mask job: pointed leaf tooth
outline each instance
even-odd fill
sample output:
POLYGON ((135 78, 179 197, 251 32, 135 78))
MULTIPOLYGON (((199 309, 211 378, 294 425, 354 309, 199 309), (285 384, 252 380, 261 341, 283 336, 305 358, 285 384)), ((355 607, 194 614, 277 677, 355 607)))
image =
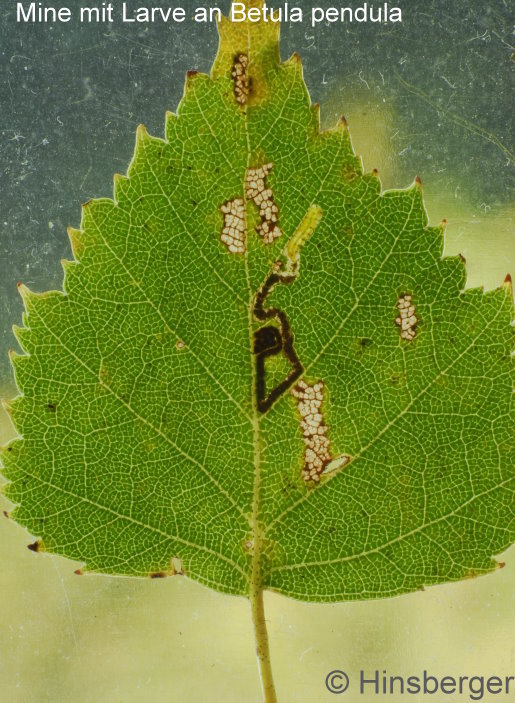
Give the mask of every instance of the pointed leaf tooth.
MULTIPOLYGON (((30 329, 26 324, 23 326, 13 325, 12 328, 13 333, 21 348, 25 353, 29 353, 30 338, 31 334, 30 329)), ((17 362, 17 359, 14 360, 17 362)))
POLYGON ((146 147, 149 143, 150 139, 150 136, 144 124, 140 123, 138 126, 136 132, 136 137, 135 148, 133 158, 130 164, 127 172, 129 177, 130 178, 133 171, 137 163, 144 153, 146 147))
MULTIPOLYGON (((418 207, 421 212, 421 223, 424 228, 427 227, 429 219, 427 213, 424 202, 423 198, 422 187, 422 183, 420 178, 416 177, 412 185, 409 189, 413 193, 415 198, 418 203, 418 207)), ((443 237, 440 233, 441 245, 441 249, 443 253, 443 237)))
POLYGON ((43 543, 41 540, 37 540, 32 543, 28 545, 27 546, 28 549, 34 552, 39 553, 43 551, 45 551, 43 543))
POLYGON ((11 329, 15 337, 22 347, 23 349, 22 340, 23 336, 23 332, 27 329, 27 327, 23 327, 19 325, 12 325, 11 329))
POLYGON ((375 178, 378 184, 380 193, 382 190, 382 182, 379 173, 378 169, 374 168, 372 172, 373 179, 374 178, 375 178))
POLYGON ((118 173, 113 175, 114 193, 114 199, 117 204, 124 197, 126 187, 130 181, 128 177, 118 173))
MULTIPOLYGON (((27 364, 30 355, 26 353, 20 354, 13 350, 9 350, 9 357, 10 361, 18 388, 21 390, 23 386, 22 377, 25 365, 27 364)), ((26 350, 22 347, 23 351, 26 350)))
POLYGON ((140 123, 137 128, 136 133, 136 141, 137 145, 143 144, 151 138, 144 124, 140 123))
POLYGON ((2 398, 1 400, 0 398, 0 403, 2 407, 9 417, 12 417, 12 413, 14 412, 15 408, 15 404, 13 400, 11 399, 2 398))
POLYGON ((168 138, 169 130, 172 128, 175 123, 177 119, 177 115, 175 112, 171 111, 166 111, 165 114, 165 134, 168 140, 168 138))
POLYGON ((175 140, 176 137, 175 132, 177 120, 178 119, 176 113, 167 110, 165 117, 165 130, 164 130, 166 142, 170 143, 175 140))
POLYGON ((87 224, 90 217, 90 211, 91 205, 93 201, 92 199, 88 199, 88 200, 81 204, 81 215, 80 230, 83 234, 87 229, 87 224))
POLYGON ((100 198, 96 199, 90 199, 83 204, 81 208, 81 219, 80 228, 82 241, 92 242, 98 239, 103 242, 104 241, 99 233, 99 229, 102 222, 105 222, 106 218, 111 210, 115 208, 114 200, 110 198, 100 198))
POLYGON ((503 283, 503 286, 510 289, 512 288, 512 278, 510 273, 507 273, 503 283))
POLYGON ((64 275, 62 287, 62 293, 67 296, 69 292, 68 288, 70 283, 73 270, 78 265, 76 261, 69 260, 64 258, 60 260, 64 275))
POLYGON ((36 294, 29 289, 26 285, 21 282, 17 282, 17 288, 18 292, 24 303, 26 310, 29 306, 34 300, 36 294))
MULTIPOLYGON (((0 446, 0 466, 7 470, 9 461, 12 455, 13 447, 12 445, 14 440, 6 445, 0 446)), ((4 483, 0 487, 0 495, 5 495, 7 488, 8 484, 4 483)), ((13 517, 12 511, 8 516, 13 517)), ((3 477, 7 478, 6 472, 3 477)))
POLYGON ((320 132, 320 125, 321 121, 320 116, 320 103, 315 103, 311 106, 313 125, 316 133, 320 132))
POLYGON ((81 230, 73 228, 71 226, 67 228, 67 234, 69 238, 71 248, 74 256, 77 261, 81 261, 80 260, 83 254, 84 250, 83 234, 81 230))
POLYGON ((20 354, 13 349, 11 347, 8 351, 8 355, 11 362, 14 366, 14 364, 18 358, 23 358, 23 355, 20 354))

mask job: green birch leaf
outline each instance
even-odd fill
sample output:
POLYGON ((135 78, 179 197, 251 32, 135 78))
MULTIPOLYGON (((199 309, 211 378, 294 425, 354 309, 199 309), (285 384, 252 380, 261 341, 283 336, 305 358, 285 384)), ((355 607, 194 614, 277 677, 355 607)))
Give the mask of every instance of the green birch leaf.
POLYGON ((167 114, 164 139, 152 137, 140 126, 134 156, 126 176, 115 176, 114 197, 84 204, 80 230, 69 230, 75 261, 65 263, 64 291, 35 294, 20 286, 27 313, 16 335, 25 354, 12 356, 20 395, 9 407, 19 438, 1 451, 9 498, 16 506, 12 516, 38 539, 31 547, 84 562, 84 571, 137 576, 182 574, 221 591, 249 596, 265 587, 305 601, 335 601, 384 597, 492 571, 497 565, 493 557, 513 542, 513 300, 509 280, 495 291, 465 290, 465 267, 461 258, 442 258, 444 227, 428 227, 418 180, 405 190, 383 192, 377 173, 363 174, 343 119, 331 131, 320 132, 318 107, 310 104, 298 55, 280 64, 277 24, 222 22, 220 48, 211 76, 190 73, 177 114, 167 114))

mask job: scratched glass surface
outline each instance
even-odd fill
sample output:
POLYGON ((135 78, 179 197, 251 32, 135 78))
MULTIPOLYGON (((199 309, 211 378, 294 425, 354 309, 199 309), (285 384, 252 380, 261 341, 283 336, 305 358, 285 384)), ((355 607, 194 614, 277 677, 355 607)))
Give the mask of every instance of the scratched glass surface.
MULTIPOLYGON (((299 50, 312 100, 321 103, 323 124, 330 127, 342 113, 347 117, 355 149, 367 169, 378 168, 384 187, 405 187, 420 175, 431 225, 447 217, 446 253, 462 253, 467 261, 468 285, 499 286, 508 270, 514 273, 515 239, 513 232, 513 141, 509 76, 513 54, 508 3, 413 1, 398 2, 403 11, 403 24, 294 24, 282 26, 282 57, 299 50)), ((15 393, 6 352, 16 345, 10 326, 20 321, 23 308, 15 289, 19 279, 36 291, 61 287, 61 258, 70 256, 65 227, 79 224, 80 204, 91 197, 112 196, 112 173, 125 171, 131 157, 136 126, 143 121, 152 135, 162 136, 165 110, 174 110, 182 94, 185 70, 209 71, 217 46, 216 28, 188 23, 176 25, 49 26, 16 25, 13 4, 3 5, 1 25, 0 100, 0 393, 8 397, 15 393)), ((245 600, 223 596, 184 579, 152 581, 91 576, 78 579, 69 560, 28 552, 26 532, 4 519, 0 541, 0 685, 7 699, 15 701, 137 701, 175 695, 181 700, 260 701, 248 605, 245 600)), ((331 700, 322 683, 330 669, 345 668, 351 677, 361 668, 387 670, 390 674, 417 673, 426 668, 437 674, 508 674, 515 588, 512 549, 505 570, 492 575, 390 600, 339 605, 306 605, 268 593, 266 607, 279 700, 331 700)), ((0 443, 13 433, 3 414, 0 421, 0 443)), ((306 11, 313 3, 298 2, 306 11)))

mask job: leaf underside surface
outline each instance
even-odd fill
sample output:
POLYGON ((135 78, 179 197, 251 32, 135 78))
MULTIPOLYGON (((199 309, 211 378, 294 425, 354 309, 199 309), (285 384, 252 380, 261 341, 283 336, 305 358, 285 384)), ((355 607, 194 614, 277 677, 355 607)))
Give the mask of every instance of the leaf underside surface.
MULTIPOLYGON (((135 576, 181 573, 220 591, 248 596, 252 576, 259 572, 260 586, 303 600, 332 601, 386 597, 491 571, 498 565, 493 558, 513 542, 513 298, 509 283, 492 292, 465 288, 465 266, 459 257, 442 258, 444 227, 428 227, 419 181, 404 190, 382 192, 377 174, 364 174, 343 119, 334 129, 321 132, 317 106, 311 105, 298 55, 280 63, 277 25, 236 23, 221 21, 220 48, 210 76, 190 73, 177 114, 167 114, 164 141, 139 128, 135 152, 126 177, 115 177, 114 199, 93 200, 83 206, 80 230, 70 230, 75 261, 65 263, 64 290, 37 294, 20 287, 27 311, 16 335, 25 354, 12 356, 20 394, 8 408, 20 437, 1 450, 8 497, 17 506, 11 515, 38 538, 35 548, 84 562, 84 571, 135 576), (269 324, 255 318, 256 295, 313 208, 322 216, 302 244, 295 280, 269 288, 264 308, 281 310, 287 317, 304 384, 324 383, 322 414, 333 457, 349 457, 345 464, 314 482, 303 478, 306 451, 297 401, 288 388, 262 413, 256 402, 256 331, 269 324), (259 209, 245 194, 247 172, 271 163, 265 183, 272 192, 282 234, 267 245, 258 233, 259 209), (246 252, 233 254, 219 237, 224 225, 223 204, 243 198, 246 216, 246 252), (413 339, 402 338, 396 319, 402 296, 410 296, 418 317, 413 339), (247 92, 243 101, 236 100, 234 67, 239 55, 246 59, 247 92)), ((283 353, 264 359, 268 388, 278 385, 292 367, 283 353)))

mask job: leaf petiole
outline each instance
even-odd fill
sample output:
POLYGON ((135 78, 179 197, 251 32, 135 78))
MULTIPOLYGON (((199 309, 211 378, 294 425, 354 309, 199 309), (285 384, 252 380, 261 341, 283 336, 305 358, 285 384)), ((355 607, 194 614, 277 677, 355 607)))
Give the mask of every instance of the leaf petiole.
POLYGON ((260 674, 265 703, 277 703, 277 697, 273 678, 270 654, 269 643, 264 611, 263 594, 263 590, 260 583, 251 583, 250 599, 252 612, 252 616, 260 674))

